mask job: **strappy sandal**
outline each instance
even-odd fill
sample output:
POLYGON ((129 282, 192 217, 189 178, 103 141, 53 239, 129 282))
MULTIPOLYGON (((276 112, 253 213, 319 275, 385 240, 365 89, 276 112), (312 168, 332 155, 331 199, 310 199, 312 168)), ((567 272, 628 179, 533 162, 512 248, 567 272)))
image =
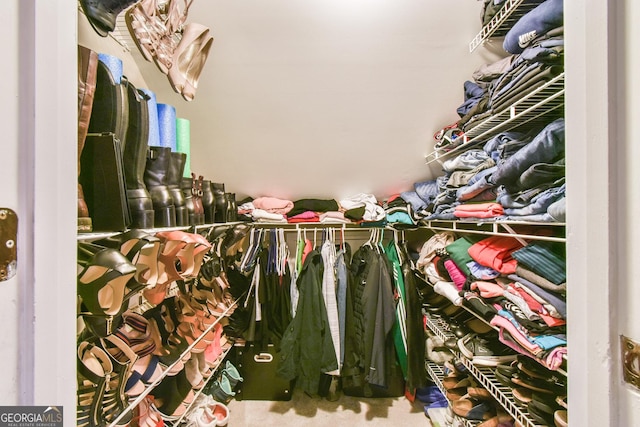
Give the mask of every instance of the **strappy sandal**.
POLYGON ((157 0, 141 0, 125 13, 125 22, 134 42, 138 48, 145 60, 152 62, 158 46, 158 41, 162 34, 168 33, 166 27, 158 15, 158 9, 157 0))
POLYGON ((159 358, 155 355, 149 355, 138 359, 133 365, 131 373, 127 381, 125 392, 131 397, 136 397, 148 386, 156 381, 162 374, 162 369, 159 363, 159 358))
POLYGON ((166 75, 173 66, 173 60, 174 52, 179 41, 179 35, 182 31, 188 16, 188 12, 193 0, 169 0, 163 11, 159 14, 162 18, 167 31, 160 35, 156 47, 158 51, 162 52, 163 56, 154 55, 153 60, 157 67, 166 75))
POLYGON ((108 315, 113 316, 118 314, 122 311, 126 284, 136 274, 136 267, 121 253, 115 249, 107 248, 90 243, 80 242, 78 246, 78 264, 82 269, 78 275, 77 288, 83 304, 87 311, 95 315, 108 315))
POLYGON ((102 401, 106 386, 107 378, 113 371, 111 360, 105 351, 86 341, 82 341, 78 346, 77 353, 77 425, 83 427, 96 427, 104 424, 102 418, 102 401))
POLYGON ((128 425, 134 415, 130 410, 123 414, 122 413, 128 405, 128 399, 126 393, 127 379, 131 373, 131 368, 138 358, 134 351, 121 339, 113 335, 100 340, 101 347, 107 354, 110 357, 113 368, 111 375, 108 376, 105 391, 102 402, 103 419, 107 424, 111 424, 116 418, 121 417, 117 425, 128 425), (118 358, 114 357, 114 353, 118 355, 118 358))
MULTIPOLYGON (((156 349, 156 344, 151 335, 151 330, 148 319, 135 313, 128 311, 123 314, 123 325, 113 334, 128 345, 135 353, 139 357, 144 357, 154 353, 156 349)), ((119 354, 115 354, 115 357, 118 358, 119 354)))
POLYGON ((177 334, 172 323, 169 327, 165 321, 168 317, 163 316, 162 311, 167 309, 164 304, 161 306, 155 307, 146 311, 143 316, 148 319, 151 326, 152 324, 152 337, 162 345, 156 345, 156 354, 164 366, 169 366, 174 365, 174 368, 167 375, 175 375, 181 371, 184 367, 183 360, 190 358, 190 353, 186 352, 188 345, 186 341, 177 334))
POLYGON ((184 249, 187 243, 182 240, 170 240, 164 232, 160 232, 155 235, 160 238, 162 242, 160 253, 158 254, 159 268, 159 273, 158 284, 167 284, 182 279, 176 264, 181 261, 177 257, 178 253, 184 249))
POLYGON ((129 293, 124 299, 126 300, 133 294, 147 287, 153 287, 157 283, 158 277, 158 256, 160 248, 160 241, 157 237, 136 229, 102 239, 93 243, 118 250, 123 254, 135 265, 137 270, 134 280, 128 283, 129 293))

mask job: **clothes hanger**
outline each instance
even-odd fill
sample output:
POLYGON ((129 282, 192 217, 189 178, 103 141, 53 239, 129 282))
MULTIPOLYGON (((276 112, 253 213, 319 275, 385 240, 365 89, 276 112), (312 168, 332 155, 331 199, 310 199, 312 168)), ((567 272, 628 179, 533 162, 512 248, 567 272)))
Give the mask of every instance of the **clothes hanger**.
POLYGON ((382 228, 380 229, 379 230, 379 237, 378 246, 380 249, 381 253, 386 253, 385 250, 383 243, 384 237, 384 231, 386 231, 382 228))

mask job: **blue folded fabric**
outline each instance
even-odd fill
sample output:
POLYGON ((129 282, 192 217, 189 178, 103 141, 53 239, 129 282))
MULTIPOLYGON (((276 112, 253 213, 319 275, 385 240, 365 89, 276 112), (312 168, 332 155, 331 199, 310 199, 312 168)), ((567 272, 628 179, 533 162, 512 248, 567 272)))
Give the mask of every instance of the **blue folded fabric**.
POLYGON ((521 17, 513 26, 505 36, 503 47, 507 52, 514 54, 519 54, 529 45, 531 41, 553 29, 563 25, 563 0, 547 0, 521 17))
POLYGON ((112 55, 104 54, 100 53, 98 56, 99 61, 104 63, 109 70, 116 84, 120 84, 123 74, 123 63, 121 59, 117 57, 112 55))
POLYGON ((439 192, 438 184, 436 180, 432 180, 413 184, 415 191, 420 198, 427 204, 431 204, 439 192))
POLYGON ((468 113, 482 98, 487 91, 475 83, 470 81, 465 81, 463 85, 464 89, 464 103, 458 107, 457 112, 461 118, 468 113))
POLYGON ((565 132, 565 124, 563 118, 559 118, 549 124, 534 137, 532 141, 521 148, 514 154, 507 158, 504 162, 498 163, 498 169, 491 175, 490 182, 498 185, 504 185, 508 188, 515 186, 519 177, 531 166, 536 163, 553 162, 564 156, 565 132))
POLYGON ((414 212, 419 212, 425 209, 427 205, 418 195, 415 191, 409 191, 400 193, 401 198, 405 201, 410 204, 414 212))

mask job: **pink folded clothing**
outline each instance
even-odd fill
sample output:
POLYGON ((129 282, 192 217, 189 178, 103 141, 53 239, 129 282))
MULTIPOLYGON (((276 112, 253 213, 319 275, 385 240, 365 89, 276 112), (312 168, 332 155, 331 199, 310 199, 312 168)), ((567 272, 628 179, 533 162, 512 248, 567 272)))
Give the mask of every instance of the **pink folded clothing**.
POLYGON ((483 298, 489 298, 500 297, 504 295, 505 289, 500 285, 496 283, 483 281, 476 281, 471 283, 470 288, 473 290, 479 290, 480 294, 483 298))
POLYGON ((510 335, 517 343, 520 346, 530 353, 534 355, 539 354, 542 350, 542 348, 536 344, 531 343, 523 334, 520 330, 519 330, 507 319, 499 315, 496 315, 491 319, 490 324, 493 326, 497 326, 498 328, 506 330, 510 335))
POLYGON ((292 210, 294 205, 293 201, 285 200, 272 197, 260 197, 253 200, 253 203, 256 209, 261 209, 268 212, 280 214, 285 215, 292 210))
POLYGON ((291 223, 310 222, 319 222, 319 216, 316 212, 310 211, 306 211, 297 215, 290 217, 287 218, 287 222, 291 223))
POLYGON ((458 290, 462 290, 466 281, 466 277, 462 271, 458 267, 453 260, 449 259, 444 261, 444 265, 448 273, 458 290))
POLYGON ((349 219, 345 217, 344 212, 336 211, 327 211, 329 212, 324 212, 319 215, 319 221, 325 223, 349 223, 354 222, 349 219))
POLYGON ((459 218, 492 218, 502 216, 504 212, 502 205, 494 202, 488 203, 481 203, 463 204, 456 206, 453 215, 459 218))
POLYGON ((490 267, 503 274, 514 274, 518 262, 511 256, 512 252, 523 247, 523 244, 516 239, 511 237, 501 236, 491 236, 472 245, 468 250, 468 254, 478 263, 487 267, 490 267))

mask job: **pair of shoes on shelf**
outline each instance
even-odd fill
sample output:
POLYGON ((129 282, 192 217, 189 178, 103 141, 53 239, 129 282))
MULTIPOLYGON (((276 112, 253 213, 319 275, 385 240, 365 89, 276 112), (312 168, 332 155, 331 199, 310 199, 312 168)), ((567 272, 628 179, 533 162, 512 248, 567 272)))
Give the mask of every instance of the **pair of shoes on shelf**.
POLYGON ((229 421, 229 408, 224 404, 215 400, 210 396, 202 393, 195 402, 193 411, 186 417, 187 421, 187 427, 226 427, 229 421))
POLYGON ((185 100, 190 101, 194 99, 198 85, 199 78, 208 57, 213 41, 209 28, 201 24, 193 23, 185 23, 192 0, 170 0, 163 11, 161 2, 155 0, 141 0, 126 13, 125 21, 133 39, 144 58, 149 61, 153 61, 161 72, 167 75, 174 91, 182 96, 185 100))
POLYGON ((212 397, 217 401, 227 405, 236 394, 232 387, 228 376, 224 375, 221 375, 213 381, 210 382, 208 387, 204 392, 212 397))
POLYGON ((136 266, 136 272, 134 278, 128 284, 129 291, 131 295, 146 287, 152 287, 157 284, 158 276, 158 256, 160 249, 161 242, 159 238, 141 230, 133 229, 126 232, 118 234, 95 241, 94 244, 114 249, 120 251, 130 262, 136 266))
POLYGON ((151 332, 151 336, 156 345, 156 349, 153 353, 158 356, 162 364, 173 369, 169 370, 169 375, 174 375, 181 371, 184 367, 184 363, 190 358, 191 353, 187 351, 189 345, 186 340, 177 333, 177 326, 179 323, 176 312, 174 297, 167 299, 160 305, 148 310, 142 315, 148 320, 151 332))
POLYGON ((195 396, 194 392, 184 370, 173 376, 166 376, 150 393, 153 397, 155 406, 165 421, 174 421, 183 416, 188 408, 193 403, 195 396))
POLYGON ((459 339, 457 343, 461 353, 475 365, 480 366, 496 366, 499 364, 515 360, 517 359, 517 354, 494 338, 489 335, 480 336, 474 333, 471 333, 464 337, 459 339))
MULTIPOLYGON (((82 340, 77 347, 77 415, 78 425, 100 426, 112 423, 120 416, 120 424, 126 424, 134 417, 130 411, 124 412, 127 406, 127 398, 125 394, 126 381, 136 356, 132 351, 128 350, 121 360, 116 359, 104 348, 108 345, 104 342, 94 343, 82 340)), ((121 346, 124 350, 125 346, 116 337, 108 337, 111 344, 121 346)))
POLYGON ((80 242, 78 245, 77 260, 79 271, 77 278, 77 291, 80 305, 79 314, 82 318, 85 325, 93 335, 104 337, 112 333, 114 329, 121 323, 121 315, 125 308, 128 296, 132 292, 127 292, 127 288, 137 271, 136 267, 118 250, 97 245, 92 243, 80 242))
POLYGON ((465 396, 451 402, 451 407, 454 414, 469 420, 486 421, 496 416, 496 405, 492 398, 488 399, 477 399, 465 394, 465 396))

